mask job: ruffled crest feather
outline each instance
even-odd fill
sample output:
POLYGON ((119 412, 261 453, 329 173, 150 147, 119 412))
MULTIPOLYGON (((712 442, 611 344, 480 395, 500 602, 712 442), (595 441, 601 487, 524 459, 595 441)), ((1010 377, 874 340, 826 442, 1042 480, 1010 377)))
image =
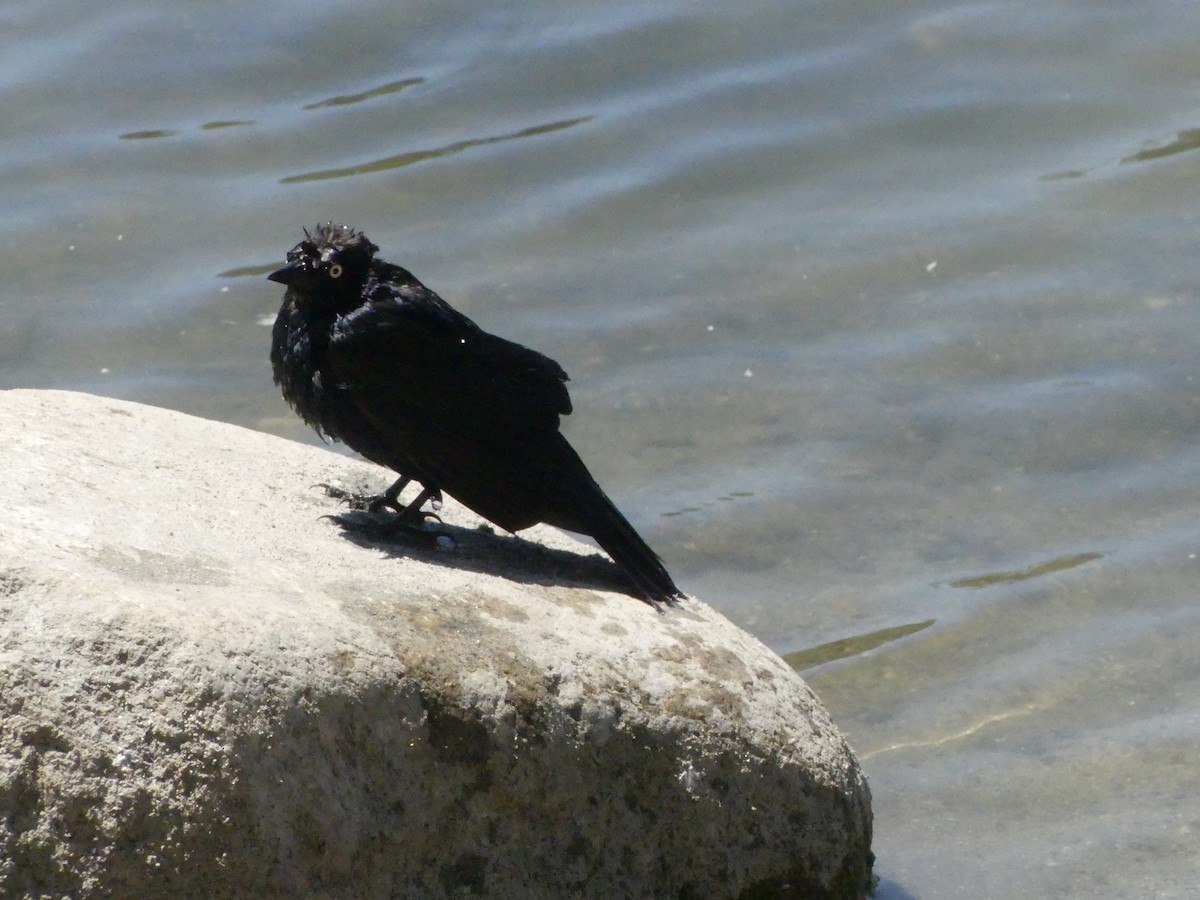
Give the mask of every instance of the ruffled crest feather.
POLYGON ((328 222, 318 225, 311 231, 304 229, 306 243, 311 245, 318 253, 327 248, 350 253, 358 253, 371 260, 379 248, 362 233, 348 226, 328 222))

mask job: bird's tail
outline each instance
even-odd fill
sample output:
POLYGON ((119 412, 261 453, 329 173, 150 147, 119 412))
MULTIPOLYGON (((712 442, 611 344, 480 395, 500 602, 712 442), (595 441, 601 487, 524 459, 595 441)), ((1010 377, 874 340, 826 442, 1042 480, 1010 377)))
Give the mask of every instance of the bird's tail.
POLYGON ((624 571, 634 583, 642 596, 658 609, 658 603, 675 607, 684 596, 671 577, 660 559, 610 501, 604 496, 607 509, 604 523, 593 527, 591 535, 624 571))
POLYGON ((567 517, 547 518, 551 524, 591 536, 631 579, 642 597, 661 612, 660 604, 675 607, 685 596, 675 584, 662 562, 603 491, 567 442, 562 442, 578 465, 577 474, 571 481, 572 502, 565 507, 571 511, 567 517))

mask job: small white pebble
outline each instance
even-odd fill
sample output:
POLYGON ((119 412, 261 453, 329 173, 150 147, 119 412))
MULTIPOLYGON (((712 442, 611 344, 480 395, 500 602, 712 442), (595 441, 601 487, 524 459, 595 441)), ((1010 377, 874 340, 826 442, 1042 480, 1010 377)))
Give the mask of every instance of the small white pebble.
POLYGON ((706 331, 711 332, 715 331, 714 330, 715 326, 710 324, 706 326, 706 331))
POLYGON ((753 377, 753 373, 751 369, 746 369, 744 372, 744 377, 749 378, 753 377))
POLYGON ((117 237, 117 241, 123 241, 124 234, 118 234, 117 237))
POLYGON ((101 374, 109 374, 111 370, 107 367, 103 367, 99 370, 101 374))
POLYGON ((926 272, 931 272, 936 268, 938 264, 936 260, 933 260, 925 266, 926 272))
POLYGON ((227 286, 223 286, 219 289, 221 293, 228 293, 229 291, 229 287, 227 286))

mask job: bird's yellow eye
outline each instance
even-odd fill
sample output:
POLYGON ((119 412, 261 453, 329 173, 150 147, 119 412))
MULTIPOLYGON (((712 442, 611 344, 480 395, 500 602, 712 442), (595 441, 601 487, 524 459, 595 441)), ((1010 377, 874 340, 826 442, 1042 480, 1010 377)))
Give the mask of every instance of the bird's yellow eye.
POLYGON ((329 269, 329 276, 335 279, 340 277, 343 272, 343 266, 338 263, 333 263, 329 269))

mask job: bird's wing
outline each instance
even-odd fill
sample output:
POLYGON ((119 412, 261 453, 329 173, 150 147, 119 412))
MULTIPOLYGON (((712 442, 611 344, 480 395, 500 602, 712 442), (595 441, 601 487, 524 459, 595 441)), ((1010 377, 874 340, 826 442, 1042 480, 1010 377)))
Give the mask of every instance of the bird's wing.
POLYGON ((555 431, 561 415, 571 412, 565 372, 554 360, 525 347, 487 333, 423 286, 404 286, 375 291, 371 301, 337 321, 329 347, 330 361, 342 389, 374 420, 387 419, 393 416, 435 422, 444 427, 474 431, 498 428, 510 434, 555 431))

